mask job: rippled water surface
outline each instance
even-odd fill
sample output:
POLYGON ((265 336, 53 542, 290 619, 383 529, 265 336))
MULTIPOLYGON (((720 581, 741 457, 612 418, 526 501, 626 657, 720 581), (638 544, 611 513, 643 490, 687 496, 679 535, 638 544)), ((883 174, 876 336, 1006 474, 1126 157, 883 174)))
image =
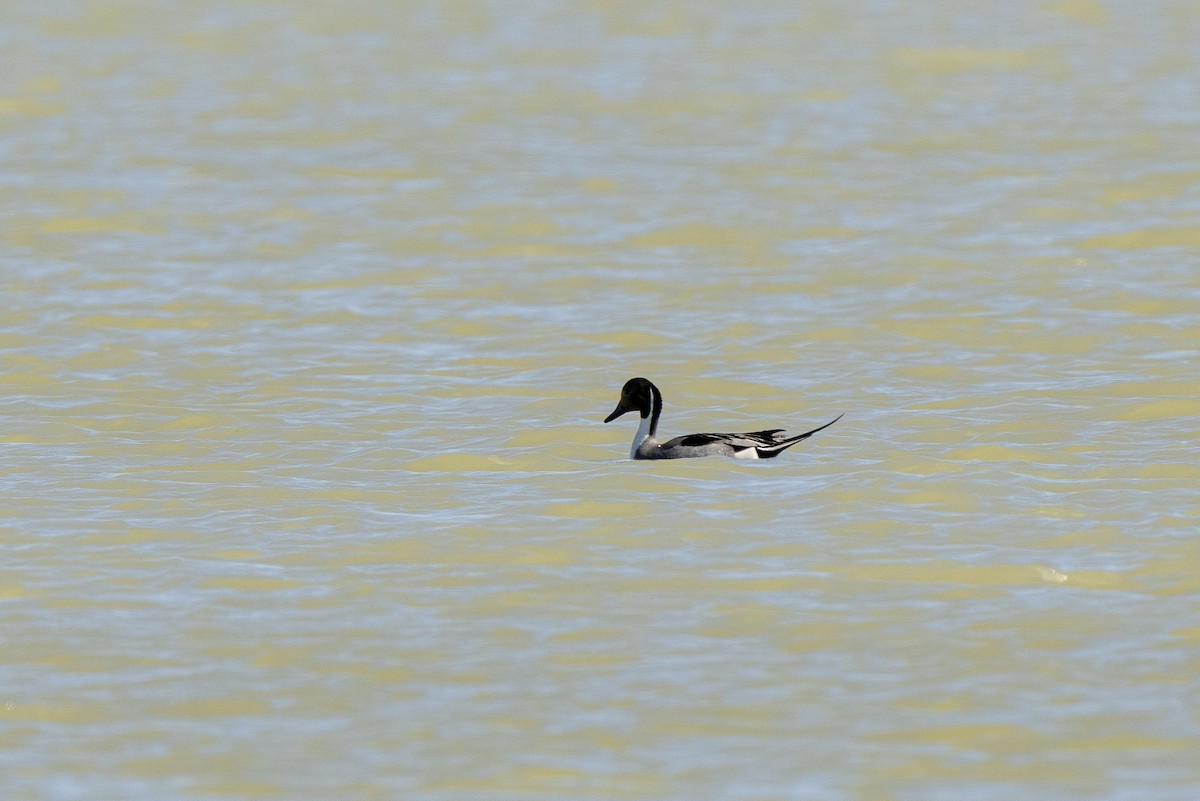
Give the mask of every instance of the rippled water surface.
POLYGON ((10 2, 0 25, 0 535, 0 788, 5 799, 770 799, 939 801, 1037 799, 1192 800, 1200 796, 1200 89, 1200 7, 1190 1, 845 2, 209 3, 10 2), (773 461, 630 462, 633 419, 601 424, 630 376, 648 375, 666 395, 662 433, 813 427, 845 412, 841 421, 773 461))

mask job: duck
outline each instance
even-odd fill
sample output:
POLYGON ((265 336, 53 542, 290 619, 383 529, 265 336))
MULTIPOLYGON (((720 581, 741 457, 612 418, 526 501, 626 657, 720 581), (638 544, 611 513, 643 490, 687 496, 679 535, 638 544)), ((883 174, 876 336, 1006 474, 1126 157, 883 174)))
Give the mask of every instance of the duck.
POLYGON ((719 455, 745 459, 772 459, 788 448, 837 422, 843 415, 819 427, 795 436, 787 436, 784 429, 774 429, 743 433, 700 433, 681 436, 659 444, 656 436, 663 405, 661 391, 645 377, 635 377, 627 381, 621 391, 620 399, 615 409, 603 422, 608 423, 631 411, 637 411, 640 416, 639 426, 632 442, 630 458, 636 460, 689 458, 719 455))

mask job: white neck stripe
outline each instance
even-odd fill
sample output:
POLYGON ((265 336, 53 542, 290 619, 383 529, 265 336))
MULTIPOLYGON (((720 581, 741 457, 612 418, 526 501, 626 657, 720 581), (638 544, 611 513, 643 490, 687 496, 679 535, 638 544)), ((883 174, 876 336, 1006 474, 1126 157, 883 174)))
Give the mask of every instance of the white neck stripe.
POLYGON ((650 433, 651 417, 640 417, 639 427, 634 437, 630 453, 630 458, 636 458, 636 453, 641 444, 650 438, 650 433))

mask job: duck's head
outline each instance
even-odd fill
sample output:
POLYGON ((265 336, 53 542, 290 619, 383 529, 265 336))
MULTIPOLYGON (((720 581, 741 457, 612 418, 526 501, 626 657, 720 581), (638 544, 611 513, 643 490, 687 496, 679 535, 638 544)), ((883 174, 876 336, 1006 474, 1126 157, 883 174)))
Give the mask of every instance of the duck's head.
POLYGON ((656 410, 661 413, 662 403, 661 395, 658 390, 648 379, 641 377, 635 377, 626 382, 622 389, 620 399, 615 409, 603 422, 609 423, 629 411, 637 411, 642 419, 649 417, 656 410))

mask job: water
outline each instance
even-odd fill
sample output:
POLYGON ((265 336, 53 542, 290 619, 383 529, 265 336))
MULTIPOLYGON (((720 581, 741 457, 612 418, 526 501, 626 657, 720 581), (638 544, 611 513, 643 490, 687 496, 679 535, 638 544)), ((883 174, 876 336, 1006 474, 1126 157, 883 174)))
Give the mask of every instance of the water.
POLYGON ((1198 13, 1189 2, 1019 3, 982 11, 948 3, 570 4, 362 3, 332 7, 270 3, 13 3, 0 27, 0 361, 0 526, 6 563, 0 590, 0 786, 6 799, 418 798, 423 799, 1194 799, 1200 792, 1200 539, 1200 377, 1200 207, 1198 13), (666 395, 663 434, 839 423, 771 462, 630 463, 631 420, 601 424, 631 375, 650 376, 666 395))

